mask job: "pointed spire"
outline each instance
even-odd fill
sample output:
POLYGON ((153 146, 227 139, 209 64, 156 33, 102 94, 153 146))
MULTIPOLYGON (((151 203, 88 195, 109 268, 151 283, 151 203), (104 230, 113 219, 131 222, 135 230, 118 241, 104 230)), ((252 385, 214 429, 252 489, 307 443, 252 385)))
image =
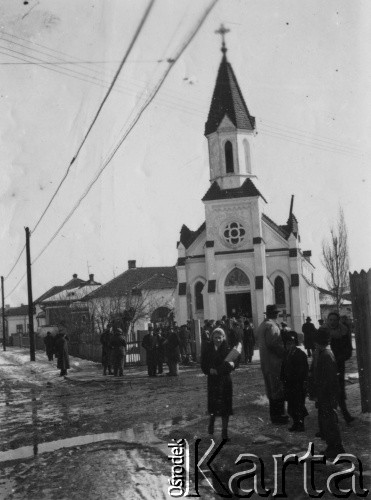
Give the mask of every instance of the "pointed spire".
POLYGON ((231 65, 228 61, 226 55, 226 50, 224 36, 227 31, 223 26, 216 32, 222 34, 222 51, 223 55, 219 69, 215 86, 211 104, 207 121, 205 125, 205 135, 209 135, 217 130, 224 117, 227 116, 232 123, 239 129, 251 131, 255 131, 255 118, 251 116, 246 105, 241 91, 231 65))

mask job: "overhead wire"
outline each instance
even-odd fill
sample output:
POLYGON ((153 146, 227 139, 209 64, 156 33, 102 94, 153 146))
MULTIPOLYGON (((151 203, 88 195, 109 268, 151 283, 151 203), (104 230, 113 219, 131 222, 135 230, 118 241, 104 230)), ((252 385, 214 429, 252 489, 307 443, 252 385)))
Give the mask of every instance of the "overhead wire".
MULTIPOLYGON (((293 130, 296 133, 307 136, 313 141, 328 141, 340 148, 354 150, 357 152, 363 152, 355 146, 343 144, 344 142, 331 138, 317 134, 310 133, 306 131, 277 122, 272 120, 260 119, 261 123, 268 125, 273 123, 274 128, 281 127, 285 129, 293 130)), ((14 38, 42 48, 50 52, 63 55, 76 60, 76 64, 80 65, 83 68, 84 61, 79 60, 79 59, 64 52, 56 50, 41 44, 34 42, 32 42, 26 39, 10 33, 0 30, 0 34, 6 35, 8 37, 14 38)), ((191 102, 187 100, 180 98, 177 92, 167 91, 167 96, 173 94, 171 98, 179 99, 189 105, 191 102)), ((29 50, 33 50, 45 55, 50 55, 45 52, 23 45, 21 45, 29 50)), ((89 68, 85 68, 97 74, 101 74, 100 72, 89 68)), ((146 82, 142 82, 139 80, 135 80, 141 84, 146 85, 146 82)), ((193 96, 193 100, 198 100, 201 104, 201 100, 193 96)), ((9 40, 2 39, 10 43, 16 43, 9 40)), ((59 57, 63 64, 64 61, 59 57)), ((163 61, 162 57, 159 61, 163 61)), ((50 64, 45 62, 42 64, 50 64)), ((57 56, 52 55, 52 57, 57 57, 57 56)))
POLYGON ((32 262, 32 264, 36 262, 51 244, 59 233, 70 219, 74 213, 88 194, 103 172, 112 160, 120 147, 133 129, 145 110, 153 100, 162 86, 172 68, 184 51, 189 45, 199 30, 209 14, 218 1, 219 0, 212 0, 211 4, 207 7, 188 37, 172 59, 172 63, 168 67, 148 97, 145 103, 138 112, 128 129, 116 145, 93 179, 89 184, 82 196, 81 196, 67 216, 46 244, 32 262))
POLYGON ((34 232, 37 228, 55 198, 68 175, 73 164, 77 158, 91 131, 104 105, 107 100, 118 77, 123 67, 133 48, 154 4, 155 0, 150 0, 149 4, 146 9, 137 28, 126 52, 116 72, 111 84, 97 110, 92 121, 66 171, 53 195, 31 232, 34 232))
MULTIPOLYGON (((105 169, 113 159, 118 150, 138 121, 147 107, 148 107, 155 97, 165 81, 169 73, 176 62, 189 45, 198 32, 202 25, 213 8, 217 4, 218 0, 212 0, 210 4, 205 10, 188 37, 177 52, 175 56, 171 59, 171 62, 141 108, 133 120, 130 126, 103 164, 94 178, 89 184, 82 196, 81 196, 67 216, 46 244, 33 260, 31 264, 34 264, 40 258, 57 236, 88 194, 93 186, 97 181, 105 169)), ((26 272, 17 283, 7 297, 15 290, 26 275, 26 272)))
MULTIPOLYGON (((78 156, 102 109, 106 101, 109 96, 116 81, 133 48, 154 4, 155 0, 150 0, 150 1, 144 13, 127 49, 123 58, 107 91, 95 114, 93 119, 78 148, 58 186, 38 220, 31 233, 35 231, 55 198, 68 175, 73 164, 78 156)), ((5 280, 9 277, 19 261, 25 249, 25 244, 11 269, 7 274, 5 280)))

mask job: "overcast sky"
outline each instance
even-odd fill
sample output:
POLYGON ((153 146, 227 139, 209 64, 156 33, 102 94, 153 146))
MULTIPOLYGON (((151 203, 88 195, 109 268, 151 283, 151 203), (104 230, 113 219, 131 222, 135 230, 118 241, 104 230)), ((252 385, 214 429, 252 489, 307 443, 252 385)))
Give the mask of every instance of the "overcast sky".
MULTIPOLYGON (((253 169, 267 204, 264 212, 280 225, 287 222, 291 194, 295 194, 294 212, 298 217, 302 250, 312 249, 318 285, 325 284, 320 258, 321 242, 336 221, 339 204, 343 207, 348 228, 352 271, 370 268, 371 233, 369 229, 370 205, 371 68, 369 50, 371 43, 371 5, 369 1, 316 0, 219 0, 197 35, 172 70, 163 87, 81 205, 33 267, 34 299, 52 286, 66 283, 74 273, 85 279, 91 272, 102 284, 126 269, 128 259, 135 259, 138 266, 174 265, 177 257, 176 245, 183 222, 194 230, 205 220, 202 198, 209 186, 207 143, 203 133, 220 59, 220 37, 214 33, 222 21, 231 31, 227 36, 228 55, 251 114, 257 119, 253 169)), ((25 241, 24 226, 33 228, 63 175, 93 117, 120 62, 148 2, 143 0, 30 0, 26 6, 22 0, 3 0, 0 5, 0 95, 1 179, 0 274, 7 276, 25 241), (54 63, 43 66, 23 62, 54 63)), ((102 113, 58 195, 31 239, 33 259, 38 255, 75 204, 127 127, 131 114, 154 84, 210 0, 158 0, 102 113)), ((5 283, 7 295, 25 272, 25 254, 5 283)), ((15 306, 27 300, 25 279, 5 301, 15 306)))

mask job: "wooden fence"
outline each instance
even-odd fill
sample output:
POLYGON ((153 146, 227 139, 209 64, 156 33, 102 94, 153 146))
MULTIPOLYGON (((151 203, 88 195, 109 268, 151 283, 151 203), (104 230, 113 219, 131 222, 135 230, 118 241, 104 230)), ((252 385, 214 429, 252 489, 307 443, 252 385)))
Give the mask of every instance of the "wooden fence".
MULTIPOLYGON (((96 333, 84 332, 74 332, 69 334, 68 350, 70 355, 73 356, 97 362, 101 362, 102 348, 100 341, 100 335, 96 333)), ((133 340, 127 343, 127 349, 125 362, 125 366, 145 365, 145 356, 139 340, 133 340)), ((23 347, 29 347, 29 337, 16 334, 12 336, 14 346, 23 347)), ((35 334, 35 348, 38 350, 45 350, 45 346, 42 337, 35 334)))
POLYGON ((355 332, 357 359, 358 364, 361 398, 361 402, 362 412, 370 412, 371 410, 371 314, 371 269, 366 273, 365 271, 350 273, 350 283, 352 299, 353 316, 355 323, 355 332))

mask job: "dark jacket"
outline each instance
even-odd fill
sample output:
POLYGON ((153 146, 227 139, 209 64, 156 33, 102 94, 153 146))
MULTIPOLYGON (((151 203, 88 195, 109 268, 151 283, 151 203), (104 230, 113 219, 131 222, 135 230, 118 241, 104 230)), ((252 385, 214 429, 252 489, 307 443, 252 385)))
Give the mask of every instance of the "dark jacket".
POLYGON ((208 413, 218 416, 227 416, 233 414, 233 407, 232 403, 233 395, 233 391, 232 380, 230 374, 233 368, 229 363, 224 361, 229 352, 229 348, 226 342, 223 342, 219 348, 215 349, 214 343, 210 343, 206 345, 201 357, 201 368, 204 374, 208 376, 207 384, 208 408, 208 413), (217 370, 217 375, 211 375, 209 370, 213 369, 217 370))
POLYGON ((55 351, 57 358, 57 368, 62 369, 60 370, 65 370, 70 368, 68 351, 68 345, 67 338, 65 334, 58 334, 55 341, 55 351))
POLYGON ((304 347, 307 349, 314 349, 314 339, 316 331, 317 331, 313 323, 309 322, 307 322, 303 324, 302 328, 302 332, 304 335, 304 347))
POLYGON ((319 404, 329 406, 336 408, 338 403, 339 395, 339 384, 337 366, 334 355, 329 346, 322 350, 319 350, 315 368, 314 369, 314 383, 315 393, 319 404))
POLYGON ((300 348, 295 348, 294 351, 287 353, 282 364, 281 375, 281 379, 284 385, 284 389, 286 396, 298 392, 302 392, 306 390, 305 385, 308 378, 308 363, 306 354, 300 348))
POLYGON ((115 358, 124 357, 126 352, 126 346, 127 344, 125 339, 123 335, 119 333, 115 332, 117 333, 114 333, 111 340, 110 345, 112 352, 112 357, 115 358))
POLYGON ((166 341, 164 342, 166 350, 166 356, 168 361, 173 362, 179 362, 180 360, 180 343, 179 338, 176 332, 174 331, 170 332, 168 336, 166 341))
POLYGON ((55 351, 55 340, 54 338, 51 334, 44 337, 44 342, 47 355, 48 354, 53 354, 55 351))

